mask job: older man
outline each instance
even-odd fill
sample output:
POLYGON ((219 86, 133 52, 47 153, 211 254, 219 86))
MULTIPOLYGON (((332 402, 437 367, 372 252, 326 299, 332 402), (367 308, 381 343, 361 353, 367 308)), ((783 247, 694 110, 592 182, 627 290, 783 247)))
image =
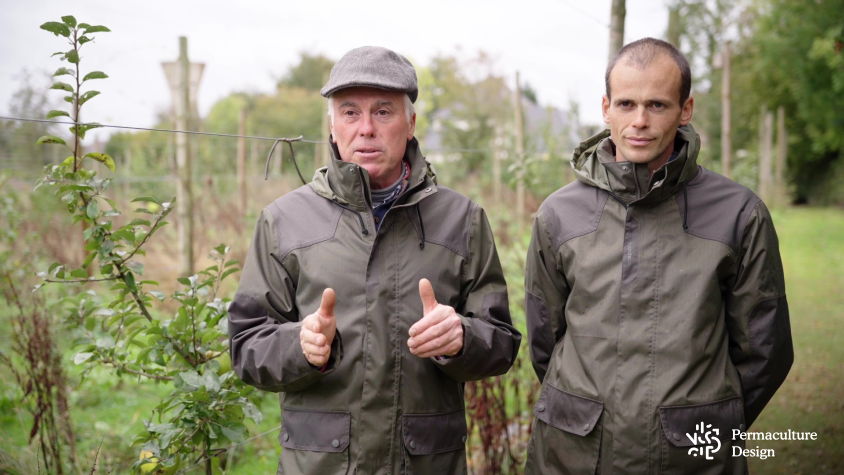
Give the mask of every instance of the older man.
POLYGON ((537 214, 527 261, 526 290, 527 317, 533 364, 543 386, 535 411, 537 419, 529 450, 527 473, 745 473, 745 458, 736 455, 744 443, 733 438, 733 430, 746 431, 786 377, 792 361, 792 347, 782 268, 773 224, 765 205, 750 190, 695 164, 700 142, 690 123, 694 102, 690 94, 691 74, 686 59, 668 42, 647 38, 625 46, 607 68, 603 115, 609 129, 585 141, 576 151, 572 164, 578 180, 548 197, 537 214))
POLYGON ((320 474, 347 473, 459 473, 466 472, 463 382, 506 372, 515 359, 521 335, 511 325, 504 279, 484 210, 465 197, 438 184, 414 137, 417 82, 414 68, 405 57, 378 46, 353 49, 336 63, 321 94, 328 98, 333 159, 328 166, 317 171, 312 182, 272 202, 261 214, 236 296, 228 312, 234 369, 245 382, 266 390, 280 392, 283 414, 280 472, 320 474))

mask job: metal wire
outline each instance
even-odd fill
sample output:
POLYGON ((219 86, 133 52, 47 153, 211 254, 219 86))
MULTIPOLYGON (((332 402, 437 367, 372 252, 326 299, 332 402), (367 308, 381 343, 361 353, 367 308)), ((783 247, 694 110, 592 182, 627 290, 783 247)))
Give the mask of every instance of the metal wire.
POLYGON ((75 126, 84 125, 92 125, 101 128, 109 128, 148 131, 185 134, 234 138, 243 138, 259 140, 276 141, 300 141, 304 143, 318 144, 327 142, 315 140, 303 139, 301 135, 297 138, 283 138, 245 135, 195 131, 189 131, 174 129, 168 129, 152 128, 106 124, 102 124, 94 122, 82 122, 64 121, 41 119, 22 118, 16 117, 0 116, 1 119, 29 122, 47 123, 73 125, 75 126))

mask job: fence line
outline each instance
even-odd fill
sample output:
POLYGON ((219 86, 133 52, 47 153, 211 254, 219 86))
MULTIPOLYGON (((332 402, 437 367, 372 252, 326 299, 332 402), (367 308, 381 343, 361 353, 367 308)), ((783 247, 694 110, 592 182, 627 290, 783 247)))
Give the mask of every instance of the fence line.
MULTIPOLYGON (((327 141, 309 139, 294 137, 291 138, 258 136, 213 132, 190 131, 175 129, 169 129, 142 127, 111 124, 102 124, 95 122, 81 122, 40 119, 6 116, 0 116, 1 120, 43 123, 75 126, 82 125, 93 125, 97 128, 109 128, 130 130, 160 132, 165 133, 176 133, 214 137, 233 138, 240 138, 269 141, 299 142, 311 144, 327 144, 327 141)), ((431 152, 447 154, 454 153, 486 153, 490 151, 486 149, 458 148, 426 148, 426 152, 431 152)))

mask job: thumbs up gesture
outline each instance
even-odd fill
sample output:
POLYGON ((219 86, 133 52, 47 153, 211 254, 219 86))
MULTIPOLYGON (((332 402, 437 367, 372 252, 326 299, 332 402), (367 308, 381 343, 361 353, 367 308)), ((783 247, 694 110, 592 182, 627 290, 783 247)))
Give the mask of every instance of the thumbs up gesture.
POLYGON ((305 317, 300 330, 300 343, 303 353, 310 364, 317 367, 322 367, 328 362, 330 355, 332 342, 336 332, 336 320, 334 314, 334 308, 336 297, 332 288, 326 288, 323 292, 319 309, 315 312, 305 317))
POLYGON ((408 346, 411 353, 422 358, 438 356, 452 356, 458 354, 463 347, 463 328, 461 320, 453 307, 438 303, 430 281, 424 278, 419 281, 419 292, 423 308, 423 317, 409 328, 408 346))

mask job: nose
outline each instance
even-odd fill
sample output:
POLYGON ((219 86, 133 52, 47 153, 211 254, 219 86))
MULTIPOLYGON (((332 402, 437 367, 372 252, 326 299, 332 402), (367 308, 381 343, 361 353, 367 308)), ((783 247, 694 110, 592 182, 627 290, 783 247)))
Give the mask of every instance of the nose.
POLYGON ((359 131, 359 135, 368 137, 372 137, 375 131, 374 122, 372 118, 369 114, 363 114, 360 123, 359 131))
POLYGON ((649 120, 647 108, 643 106, 641 106, 636 109, 634 118, 633 119, 632 126, 638 128, 647 128, 649 120))

